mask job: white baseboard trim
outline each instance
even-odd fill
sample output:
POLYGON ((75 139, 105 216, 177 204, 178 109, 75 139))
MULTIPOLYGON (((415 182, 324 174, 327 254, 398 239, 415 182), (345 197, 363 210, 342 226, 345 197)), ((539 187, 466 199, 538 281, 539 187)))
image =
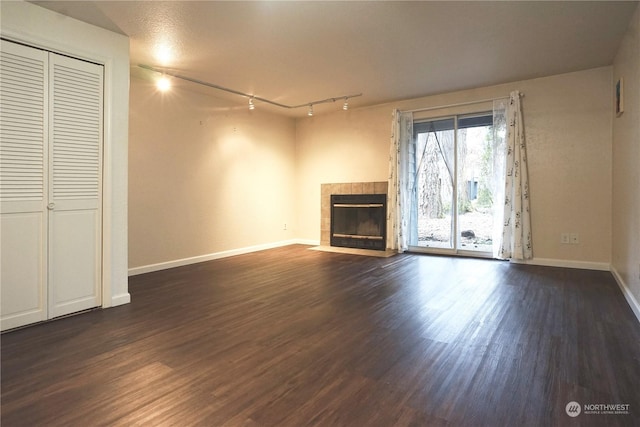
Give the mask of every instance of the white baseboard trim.
POLYGON ((626 300, 639 322, 640 322, 640 305, 633 295, 624 281, 616 269, 612 265, 611 271, 626 300))
POLYGON ((111 303, 111 307, 127 304, 131 302, 131 297, 129 293, 124 293, 126 294, 123 294, 112 296, 111 303))
POLYGON ((569 260, 554 259, 540 258, 534 258, 530 260, 511 260, 512 263, 521 264, 529 264, 543 266, 560 267, 567 268, 582 269, 604 271, 610 271, 611 265, 608 263, 581 261, 569 260))
POLYGON ((128 275, 131 276, 152 272, 203 262, 254 252, 269 249, 301 243, 297 240, 293 239, 291 240, 283 241, 247 247, 224 251, 187 258, 175 260, 138 267, 129 268, 128 275))
POLYGON ((320 246, 320 240, 302 239, 296 239, 296 244, 308 245, 313 246, 320 246))

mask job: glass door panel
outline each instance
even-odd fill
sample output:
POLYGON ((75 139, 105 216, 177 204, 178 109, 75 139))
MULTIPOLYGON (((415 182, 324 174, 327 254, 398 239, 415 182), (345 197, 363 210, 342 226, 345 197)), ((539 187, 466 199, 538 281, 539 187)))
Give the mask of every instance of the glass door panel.
POLYGON ((455 194, 454 190, 455 168, 455 143, 454 118, 418 123, 413 126, 416 134, 416 176, 417 244, 422 247, 444 249, 453 249, 455 243, 453 218, 455 218, 455 194))
POLYGON ((458 249, 467 251, 492 252, 493 216, 493 201, 491 188, 493 156, 492 149, 492 116, 484 116, 462 117, 458 119, 457 148, 457 170, 458 228, 458 249))

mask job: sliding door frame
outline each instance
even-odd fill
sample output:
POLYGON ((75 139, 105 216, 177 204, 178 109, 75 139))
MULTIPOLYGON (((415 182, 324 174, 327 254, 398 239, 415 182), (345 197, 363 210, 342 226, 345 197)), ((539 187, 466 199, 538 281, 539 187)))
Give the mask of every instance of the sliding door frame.
MULTIPOLYGON (((489 251, 477 251, 460 249, 460 240, 458 218, 459 205, 458 170, 459 159, 458 140, 458 122, 460 118, 478 117, 493 114, 483 109, 478 111, 456 114, 440 115, 429 117, 414 118, 414 123, 422 123, 437 120, 453 119, 454 123, 454 146, 453 167, 454 171, 452 179, 452 194, 451 215, 452 221, 451 228, 453 243, 452 248, 443 248, 409 245, 408 250, 412 252, 445 255, 451 255, 493 259, 493 254, 489 251)), ((416 138, 417 134, 412 137, 416 138)), ((418 196, 416 191, 415 197, 418 196)), ((417 227, 417 223, 413 225, 417 227)))

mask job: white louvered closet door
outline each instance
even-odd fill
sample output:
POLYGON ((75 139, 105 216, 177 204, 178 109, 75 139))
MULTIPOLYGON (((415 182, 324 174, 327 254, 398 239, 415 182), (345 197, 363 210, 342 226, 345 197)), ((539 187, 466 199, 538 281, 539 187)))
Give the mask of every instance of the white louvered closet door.
POLYGON ((101 235, 101 205, 103 118, 103 66, 93 64, 2 40, 0 53, 0 329, 5 330, 91 308, 101 305, 102 286, 101 279, 102 240, 101 235))
POLYGON ((49 86, 49 198, 47 207, 49 211, 49 274, 48 278, 49 304, 49 319, 101 305, 101 189, 103 93, 103 67, 98 65, 50 53, 49 70, 50 81, 49 86))
POLYGON ((0 52, 0 299, 0 328, 4 330, 47 319, 46 259, 47 225, 46 205, 47 107, 48 79, 47 61, 48 53, 16 44, 2 41, 0 52))

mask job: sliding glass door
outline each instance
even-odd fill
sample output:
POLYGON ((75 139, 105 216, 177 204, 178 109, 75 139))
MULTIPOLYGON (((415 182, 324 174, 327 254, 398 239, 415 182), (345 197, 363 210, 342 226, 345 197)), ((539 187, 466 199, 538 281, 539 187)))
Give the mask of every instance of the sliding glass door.
POLYGON ((415 182, 412 221, 413 245, 429 251, 458 253, 470 252, 480 255, 490 255, 492 251, 494 220, 493 210, 495 194, 494 164, 496 160, 493 139, 493 113, 483 113, 414 122, 415 158, 415 182))

